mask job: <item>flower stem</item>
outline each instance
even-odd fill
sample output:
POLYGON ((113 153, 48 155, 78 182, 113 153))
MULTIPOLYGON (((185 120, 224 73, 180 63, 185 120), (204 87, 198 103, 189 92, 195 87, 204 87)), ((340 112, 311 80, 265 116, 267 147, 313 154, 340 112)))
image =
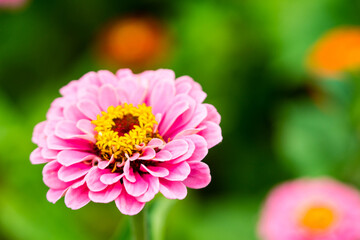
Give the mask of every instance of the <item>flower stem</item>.
POLYGON ((138 214, 131 217, 132 226, 132 231, 133 239, 136 240, 149 240, 148 233, 148 228, 149 228, 147 216, 147 208, 145 207, 142 211, 138 213, 138 214))

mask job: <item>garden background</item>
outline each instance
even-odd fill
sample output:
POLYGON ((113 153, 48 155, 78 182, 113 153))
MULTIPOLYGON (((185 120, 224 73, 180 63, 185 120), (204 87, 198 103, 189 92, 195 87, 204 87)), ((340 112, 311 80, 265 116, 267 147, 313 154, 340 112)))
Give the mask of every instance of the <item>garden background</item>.
POLYGON ((61 199, 57 204, 48 203, 45 196, 47 189, 42 180, 42 165, 31 165, 29 155, 36 146, 30 141, 34 125, 43 120, 52 100, 59 96, 60 87, 92 70, 108 69, 114 72, 119 68, 132 68, 136 73, 148 69, 169 68, 174 70, 177 76, 189 75, 201 84, 208 96, 205 101, 214 105, 222 116, 223 142, 209 151, 205 161, 210 167, 213 181, 203 190, 190 190, 183 201, 161 199, 152 207, 157 213, 151 220, 153 231, 158 239, 207 239, 256 239, 256 228, 262 204, 270 189, 284 181, 305 176, 329 176, 360 188, 360 172, 358 86, 355 75, 344 75, 339 79, 314 75, 306 64, 306 58, 317 40, 331 29, 342 26, 360 26, 360 0, 263 0, 189 1, 142 0, 136 1, 98 0, 65 0, 59 1, 33 0, 16 9, 0 8, 0 239, 125 239, 129 233, 129 217, 121 214, 114 204, 90 204, 76 211, 67 208, 61 199), (123 31, 121 37, 109 37, 111 31, 123 31), (164 232, 160 227, 165 222, 164 232))

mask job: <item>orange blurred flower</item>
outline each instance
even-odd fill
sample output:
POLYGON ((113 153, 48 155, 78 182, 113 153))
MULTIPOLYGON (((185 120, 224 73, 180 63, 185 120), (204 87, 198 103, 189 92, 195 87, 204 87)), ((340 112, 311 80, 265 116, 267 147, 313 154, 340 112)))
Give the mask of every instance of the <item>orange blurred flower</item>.
POLYGON ((140 16, 132 16, 110 22, 102 33, 100 37, 99 47, 101 58, 109 63, 118 67, 139 67, 141 68, 155 63, 164 57, 168 46, 168 36, 165 28, 163 24, 155 18, 140 16))
POLYGON ((310 70, 316 74, 326 77, 337 77, 343 73, 346 72, 360 69, 360 27, 339 27, 328 32, 321 38, 318 41, 314 46, 307 58, 307 65, 310 70))

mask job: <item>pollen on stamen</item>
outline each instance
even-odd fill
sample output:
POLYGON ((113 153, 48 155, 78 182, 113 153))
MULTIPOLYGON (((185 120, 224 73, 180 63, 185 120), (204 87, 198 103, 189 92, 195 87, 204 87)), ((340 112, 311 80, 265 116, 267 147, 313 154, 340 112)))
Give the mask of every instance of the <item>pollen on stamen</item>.
MULTIPOLYGON (((158 124, 154 116, 151 111, 151 107, 146 106, 146 104, 141 104, 136 107, 131 104, 125 104, 116 107, 110 106, 107 110, 107 112, 103 112, 97 116, 97 119, 92 121, 95 126, 95 131, 97 132, 96 139, 96 147, 100 153, 100 157, 105 160, 109 160, 113 156, 117 162, 123 162, 126 156, 131 156, 134 152, 138 151, 136 146, 143 144, 147 144, 153 137, 161 138, 157 131, 154 131, 156 125, 158 124)), ((116 170, 116 163, 114 167, 116 170)))

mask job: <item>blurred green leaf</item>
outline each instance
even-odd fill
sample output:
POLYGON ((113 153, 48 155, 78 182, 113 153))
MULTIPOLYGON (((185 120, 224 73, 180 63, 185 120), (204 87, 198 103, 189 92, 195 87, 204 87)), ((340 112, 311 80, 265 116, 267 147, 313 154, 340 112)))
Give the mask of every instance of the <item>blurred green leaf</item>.
POLYGON ((347 112, 335 107, 322 108, 315 105, 311 102, 304 100, 286 104, 279 113, 276 119, 277 123, 276 146, 279 153, 283 161, 297 176, 308 175, 319 175, 330 174, 339 163, 347 159, 349 147, 352 140, 351 125, 349 117, 347 112))
POLYGON ((243 199, 233 196, 229 198, 221 197, 210 199, 202 199, 195 202, 192 198, 195 196, 191 196, 176 204, 176 207, 171 210, 167 221, 166 230, 167 228, 166 239, 179 240, 189 239, 190 240, 215 240, 219 239, 234 240, 242 239, 253 240, 257 239, 256 236, 256 225, 258 217, 259 201, 251 198, 243 199))

